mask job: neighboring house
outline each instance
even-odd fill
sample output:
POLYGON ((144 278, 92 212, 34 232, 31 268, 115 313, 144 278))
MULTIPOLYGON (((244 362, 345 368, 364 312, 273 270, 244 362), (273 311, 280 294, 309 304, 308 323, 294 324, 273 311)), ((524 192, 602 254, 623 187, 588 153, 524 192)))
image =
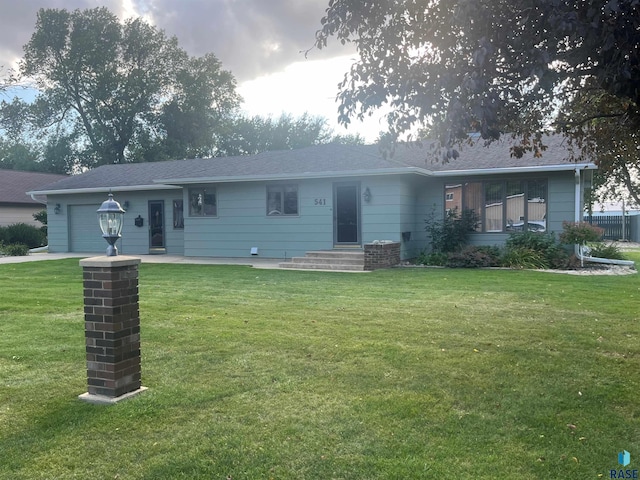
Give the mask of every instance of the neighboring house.
POLYGON ((548 148, 540 159, 529 155, 519 159, 511 157, 508 144, 500 142, 487 147, 477 145, 464 148, 459 158, 445 164, 427 162, 428 149, 399 145, 392 157, 386 158, 376 146, 353 146, 330 144, 294 150, 271 152, 250 156, 104 166, 33 191, 48 198, 50 252, 103 253, 106 247, 98 227, 96 211, 110 190, 126 211, 123 232, 118 247, 122 254, 163 253, 188 256, 247 257, 256 252, 262 257, 283 259, 303 255, 310 250, 357 249, 377 240, 400 242, 402 259, 415 257, 429 245, 424 221, 434 213, 442 218, 446 208, 473 208, 482 219, 471 241, 476 244, 503 244, 511 231, 526 230, 561 232, 563 221, 581 220, 583 191, 595 167, 592 163, 571 163, 565 160, 567 152, 561 138, 547 138, 548 148))
POLYGON ((39 189, 44 186, 68 177, 64 175, 9 170, 0 170, 0 226, 6 226, 18 223, 24 223, 39 227, 43 225, 35 220, 32 215, 46 208, 46 196, 37 196, 33 197, 25 192, 39 189))
POLYGON ((592 216, 619 216, 626 215, 631 216, 640 215, 640 209, 636 207, 632 204, 620 202, 608 202, 604 203, 596 202, 592 208, 592 216))

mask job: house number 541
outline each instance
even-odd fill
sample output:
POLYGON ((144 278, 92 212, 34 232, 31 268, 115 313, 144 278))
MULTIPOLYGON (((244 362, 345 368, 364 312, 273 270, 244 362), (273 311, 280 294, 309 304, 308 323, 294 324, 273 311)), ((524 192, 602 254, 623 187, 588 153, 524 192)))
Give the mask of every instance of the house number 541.
POLYGON ((314 205, 319 206, 325 206, 326 204, 326 199, 324 198, 316 198, 314 201, 314 205))

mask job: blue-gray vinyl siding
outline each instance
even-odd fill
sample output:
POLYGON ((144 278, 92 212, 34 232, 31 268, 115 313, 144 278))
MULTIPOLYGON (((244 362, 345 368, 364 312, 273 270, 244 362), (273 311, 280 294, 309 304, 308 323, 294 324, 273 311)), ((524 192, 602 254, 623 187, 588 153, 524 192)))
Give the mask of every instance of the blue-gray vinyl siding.
MULTIPOLYGON (((334 248, 334 217, 333 192, 334 184, 343 182, 360 183, 361 244, 381 240, 400 242, 402 259, 414 258, 430 245, 425 229, 425 220, 433 214, 442 215, 444 211, 444 185, 470 180, 470 178, 430 177, 415 175, 387 175, 326 179, 315 179, 271 182, 275 184, 295 184, 298 188, 298 215, 267 216, 266 207, 268 182, 244 182, 198 185, 144 191, 114 192, 114 198, 123 205, 128 202, 129 206, 125 216, 122 238, 118 245, 121 254, 149 254, 149 233, 148 202, 162 200, 164 207, 166 253, 172 255, 226 257, 250 257, 252 248, 257 248, 259 257, 284 259, 303 255, 310 250, 329 250, 334 248), (189 217, 189 188, 203 187, 216 193, 217 215, 213 217, 189 217), (184 229, 173 228, 173 200, 182 200, 184 205, 184 229), (367 188, 371 194, 371 201, 365 201, 362 194, 367 188), (144 220, 144 227, 134 226, 138 215, 144 220)), ((103 253, 106 247, 98 225, 96 211, 107 196, 106 192, 99 194, 78 194, 48 195, 49 243, 51 252, 103 253), (61 204, 61 214, 54 213, 55 204, 61 204)), ((534 175, 480 176, 473 180, 516 178, 548 178, 547 216, 548 230, 558 233, 562 230, 562 222, 574 219, 575 184, 573 171, 534 175)), ((504 243, 508 234, 490 233, 472 235, 472 244, 494 245, 504 243)))
MULTIPOLYGON (((562 222, 567 221, 573 221, 575 214, 575 177, 573 171, 564 171, 560 172, 546 173, 531 175, 501 175, 470 178, 466 177, 439 179, 433 187, 424 189, 419 197, 418 216, 422 217, 418 221, 424 231, 425 221, 434 212, 438 215, 444 215, 444 191, 445 185, 461 183, 471 181, 480 181, 514 179, 537 179, 546 178, 548 182, 547 201, 547 231, 558 234, 562 232, 562 222)), ((510 234, 504 233, 473 233, 470 240, 471 245, 503 245, 510 234)), ((425 234, 425 247, 428 247, 429 237, 425 234)))
MULTIPOLYGON (((333 200, 333 184, 355 179, 321 179, 284 182, 273 182, 279 184, 294 184, 298 186, 298 216, 266 216, 266 200, 267 182, 202 185, 210 191, 215 187, 217 202, 217 217, 190 217, 185 213, 185 256, 248 257, 252 248, 258 248, 259 256, 269 258, 287 258, 304 255, 307 251, 332 249, 334 245, 333 200)), ((403 228, 414 229, 413 194, 401 177, 364 177, 359 179, 361 193, 368 187, 372 195, 371 202, 365 202, 360 195, 362 234, 362 244, 378 240, 400 241, 403 228)), ((187 204, 188 190, 199 186, 185 186, 185 205, 187 204)))
MULTIPOLYGON (((99 228, 96 211, 107 197, 107 192, 103 194, 84 194, 48 195, 48 236, 50 252, 104 253, 107 245, 99 228), (55 214, 54 208, 56 204, 61 204, 61 214, 55 214)), ((173 228, 173 199, 181 200, 183 195, 180 188, 170 190, 160 190, 136 192, 114 192, 114 199, 123 205, 128 201, 129 207, 125 214, 121 240, 117 242, 118 253, 136 255, 149 253, 149 237, 148 200, 164 200, 165 236, 166 254, 184 255, 184 230, 173 228), (135 226, 135 219, 139 214, 144 220, 143 228, 135 226)))

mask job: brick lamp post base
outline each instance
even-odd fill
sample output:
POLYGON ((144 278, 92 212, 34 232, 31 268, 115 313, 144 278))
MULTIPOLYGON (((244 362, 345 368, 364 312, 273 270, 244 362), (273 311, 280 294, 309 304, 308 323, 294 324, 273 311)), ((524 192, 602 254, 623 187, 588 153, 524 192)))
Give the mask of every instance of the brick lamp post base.
POLYGON ((80 261, 83 272, 86 352, 88 392, 79 396, 82 401, 100 404, 113 404, 147 390, 141 385, 140 350, 140 329, 138 283, 138 267, 140 259, 132 257, 119 256, 105 257, 86 258, 80 261))

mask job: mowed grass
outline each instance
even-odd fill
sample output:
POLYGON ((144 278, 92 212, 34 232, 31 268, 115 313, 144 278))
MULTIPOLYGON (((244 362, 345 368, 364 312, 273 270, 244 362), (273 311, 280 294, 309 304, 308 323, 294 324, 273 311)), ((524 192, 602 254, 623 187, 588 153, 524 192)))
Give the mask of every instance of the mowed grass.
MULTIPOLYGON (((609 478, 609 470, 617 468, 617 451, 631 451, 632 468, 638 468, 640 455, 640 282, 638 276, 573 276, 541 272, 496 270, 394 269, 362 274, 259 270, 246 267, 142 264, 140 270, 143 384, 150 390, 116 406, 94 406, 76 399, 86 388, 81 269, 76 260, 0 265, 0 479, 412 479, 416 478, 523 479, 609 478)), ((640 262, 639 253, 628 255, 640 262)))

